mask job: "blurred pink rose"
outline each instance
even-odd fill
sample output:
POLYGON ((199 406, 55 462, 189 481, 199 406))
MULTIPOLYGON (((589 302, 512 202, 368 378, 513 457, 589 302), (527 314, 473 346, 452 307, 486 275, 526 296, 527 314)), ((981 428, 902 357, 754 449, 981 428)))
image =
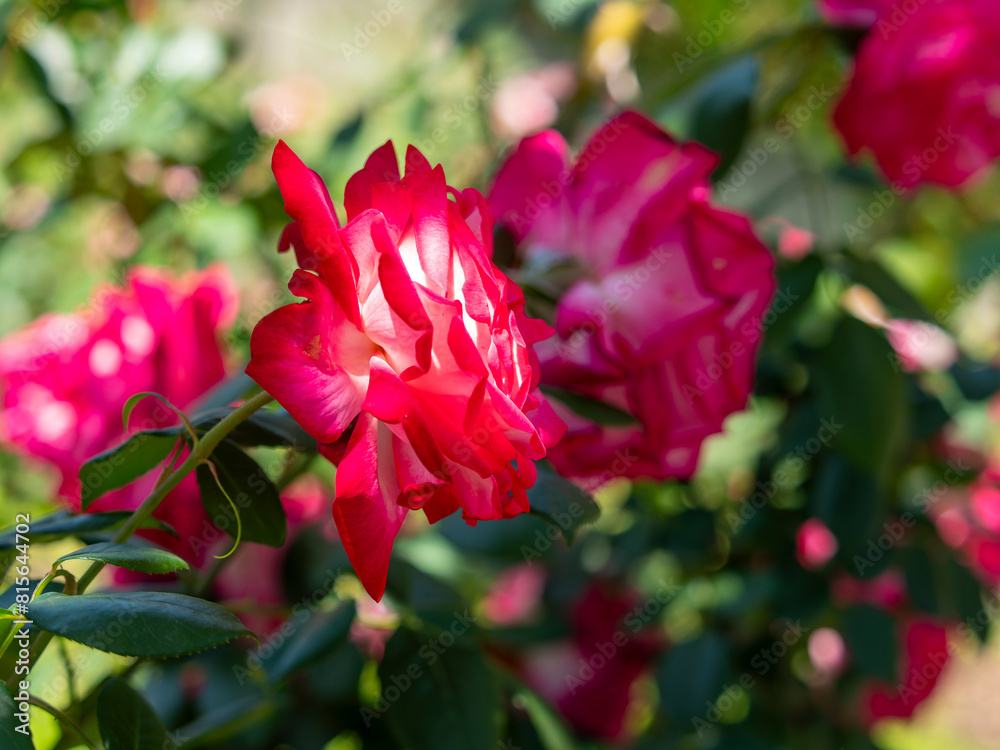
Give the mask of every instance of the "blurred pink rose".
POLYGON ((945 331, 932 323, 914 320, 897 319, 889 322, 886 328, 887 337, 896 353, 902 368, 908 372, 927 371, 942 371, 947 369, 958 360, 959 351, 954 339, 945 331))
POLYGON ((843 672, 849 662, 846 645, 843 638, 838 631, 827 627, 815 629, 808 637, 807 651, 811 662, 816 672, 816 683, 828 682, 843 672))
POLYGON ((837 540, 825 524, 821 520, 813 518, 806 521, 798 530, 796 541, 796 555, 799 562, 803 567, 812 570, 817 570, 825 566, 837 552, 838 546, 837 540))
POLYGON ((1000 469, 988 468, 969 486, 955 490, 934 504, 930 510, 941 539, 952 548, 960 551, 964 562, 986 586, 995 587, 1000 583, 1000 469))
POLYGON ((501 138, 520 138, 539 131, 552 125, 559 115, 559 101, 572 94, 577 85, 574 63, 556 62, 533 71, 508 78, 501 83, 491 101, 491 119, 494 132, 501 138))
POLYGON ((778 242, 778 251, 781 256, 789 260, 800 260, 810 254, 815 246, 816 238, 812 233, 789 224, 780 234, 778 242))
POLYGON ((831 598, 839 608, 859 604, 865 604, 889 611, 896 611, 909 601, 905 577, 900 570, 891 568, 868 580, 859 579, 845 573, 839 575, 831 582, 831 598))
POLYGON ((541 566, 536 566, 525 563, 507 568, 496 577, 482 603, 483 613, 492 622, 501 626, 510 626, 524 624, 539 610, 545 583, 545 573, 541 566))
POLYGON ((366 657, 380 661, 383 658, 386 644, 395 631, 399 623, 399 613, 386 601, 377 602, 365 592, 356 598, 357 614, 350 627, 349 639, 366 657))
POLYGON ((857 54, 853 76, 834 114, 834 121, 852 155, 868 149, 889 179, 904 189, 923 183, 934 183, 957 188, 990 164, 1000 153, 1000 130, 995 126, 1000 109, 1000 60, 995 53, 1000 43, 1000 6, 993 0, 927 0, 909 13, 903 12, 900 18, 885 13, 864 39, 857 54))
POLYGON ((633 688, 638 679, 650 671, 656 659, 666 646, 665 639, 653 629, 640 629, 643 621, 629 616, 642 602, 635 591, 611 591, 602 584, 590 583, 574 607, 572 617, 574 634, 572 642, 538 650, 529 656, 525 665, 525 680, 559 710, 574 727, 588 735, 621 742, 628 738, 627 718, 634 696, 633 688))
POLYGON ((635 417, 638 424, 619 426, 599 425, 555 404, 570 428, 566 436, 548 455, 563 474, 605 481, 617 476, 664 478, 691 476, 704 438, 721 430, 723 419, 744 406, 752 386, 755 356, 761 336, 761 321, 774 289, 771 255, 754 234, 747 218, 711 206, 708 179, 717 159, 698 144, 679 144, 652 122, 635 113, 624 113, 600 128, 571 167, 568 145, 558 133, 549 131, 522 141, 500 169, 489 197, 498 217, 519 240, 528 267, 563 261, 577 264, 577 279, 559 301, 556 313, 557 338, 537 345, 544 383, 597 399, 635 417))
MULTIPOLYGON (((156 391, 183 410, 225 376, 225 350, 219 336, 233 323, 237 310, 237 291, 227 271, 219 267, 177 278, 159 269, 139 267, 131 269, 124 286, 99 288, 85 312, 46 315, 0 341, 0 387, 3 409, 0 413, 0 437, 6 447, 54 466, 60 473, 59 497, 73 510, 81 509, 80 467, 89 458, 123 441, 122 409, 126 400, 137 392, 156 391)), ((180 540, 164 532, 142 532, 197 564, 205 549, 197 543, 207 519, 193 475, 169 495, 154 515, 177 529, 180 540)), ((156 479, 155 472, 94 501, 90 511, 134 510, 151 490, 156 479)), ((177 422, 174 413, 152 398, 138 405, 129 423, 134 430, 168 426, 177 422)))
POLYGON ((909 718, 918 706, 930 696, 951 655, 948 640, 948 632, 945 626, 927 617, 915 617, 900 624, 899 628, 901 644, 897 681, 895 685, 882 682, 873 682, 863 687, 861 694, 861 710, 863 723, 870 724, 886 718, 909 718))

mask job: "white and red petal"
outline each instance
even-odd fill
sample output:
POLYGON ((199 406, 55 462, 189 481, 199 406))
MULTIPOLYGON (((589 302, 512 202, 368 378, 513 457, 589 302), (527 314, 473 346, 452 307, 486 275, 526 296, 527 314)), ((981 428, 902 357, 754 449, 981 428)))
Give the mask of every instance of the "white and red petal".
POLYGON ((368 388, 369 360, 375 349, 370 339, 348 320, 321 279, 298 269, 289 286, 297 296, 307 297, 309 301, 283 307, 271 313, 258 323, 251 336, 251 359, 246 372, 282 404, 303 428, 322 443, 333 443, 359 412, 368 388))

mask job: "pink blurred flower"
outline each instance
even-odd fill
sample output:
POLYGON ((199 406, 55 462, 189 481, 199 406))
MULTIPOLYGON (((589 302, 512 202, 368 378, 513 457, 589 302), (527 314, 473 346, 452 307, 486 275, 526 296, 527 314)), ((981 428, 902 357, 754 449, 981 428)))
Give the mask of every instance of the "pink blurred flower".
MULTIPOLYGON (((0 414, 0 439, 9 448, 54 466, 60 473, 59 497, 73 510, 81 509, 80 467, 89 458, 121 442, 125 436, 122 426, 122 409, 126 400, 137 392, 156 391, 183 410, 225 376, 225 351, 219 336, 236 319, 237 292, 228 272, 219 267, 177 278, 157 268, 133 267, 123 287, 103 287, 96 292, 88 309, 79 313, 46 315, 0 341, 0 386, 3 408, 0 414)), ((142 532, 197 564, 204 552, 194 546, 203 522, 207 522, 194 476, 186 478, 165 500, 154 515, 177 529, 180 540, 164 532, 142 532)), ((126 487, 107 494, 90 505, 91 511, 130 510, 138 506, 155 484, 155 472, 126 487)), ((175 424, 174 413, 150 398, 137 407, 129 423, 134 431, 175 424)))
POLYGON ((896 611, 908 601, 908 593, 905 577, 899 569, 890 568, 869 580, 861 580, 847 574, 841 574, 834 579, 831 585, 831 596, 838 608, 859 604, 865 604, 889 611, 896 611))
POLYGON ((960 551, 964 561, 984 584, 993 588, 1000 583, 1000 469, 988 468, 968 487, 956 490, 931 508, 931 514, 941 539, 952 548, 960 551))
POLYGON ((791 261, 799 261, 812 253, 817 239, 813 233, 798 227, 781 217, 777 216, 767 216, 759 222, 759 228, 774 227, 777 234, 777 247, 778 253, 781 257, 791 261))
POLYGON ((269 137, 286 136, 312 126, 329 109, 330 89, 322 79, 313 75, 293 75, 258 87, 249 94, 249 107, 251 121, 258 132, 269 137))
POLYGON ((934 183, 948 187, 958 187, 989 165, 1000 153, 1000 132, 995 126, 1000 107, 1000 63, 995 53, 1000 41, 1000 7, 992 0, 928 0, 898 22, 882 17, 862 42, 856 58, 853 77, 834 114, 834 122, 852 155, 869 150, 886 176, 903 189, 923 183, 934 183))
POLYGON ((800 526, 796 539, 796 555, 799 562, 803 567, 812 570, 818 570, 825 566, 837 552, 838 546, 837 540, 824 523, 816 518, 808 520, 800 526))
POLYGON ((280 141, 271 162, 289 214, 296 220, 286 228, 279 250, 294 246, 299 265, 288 287, 306 302, 280 307, 254 328, 248 373, 281 403, 321 445, 321 451, 339 463, 333 512, 345 550, 366 589, 376 601, 382 597, 393 542, 409 510, 423 510, 432 523, 460 509, 467 523, 509 517, 529 510, 526 489, 535 484, 535 463, 565 427, 537 391, 539 373, 532 345, 552 333, 548 326, 525 315, 523 293, 492 264, 492 217, 488 204, 476 190, 457 191, 446 184, 442 167, 432 168, 420 152, 410 147, 402 179, 391 142, 379 148, 349 181, 344 195, 348 223, 341 228, 325 185, 280 141), (336 441, 354 424, 346 450, 336 441))
POLYGON ((972 490, 972 501, 971 506, 975 517, 983 529, 995 534, 1000 532, 1000 487, 991 483, 977 483, 972 490))
POLYGON ((618 741, 628 739, 626 720, 634 698, 634 684, 647 673, 666 646, 665 640, 657 633, 638 629, 628 616, 641 602, 635 591, 611 591, 600 584, 592 583, 584 590, 572 613, 574 634, 572 642, 539 649, 530 655, 525 665, 525 680, 559 710, 574 727, 591 736, 618 741))
POLYGON ((708 179, 717 159, 698 144, 679 144, 657 126, 636 113, 624 113, 604 125, 591 139, 571 167, 568 144, 552 130, 522 141, 501 167, 489 197, 500 219, 517 237, 529 265, 562 260, 578 264, 579 278, 560 299, 556 314, 557 339, 539 344, 543 382, 604 402, 637 418, 637 425, 600 426, 565 408, 556 407, 569 425, 569 433, 549 455, 562 473, 604 481, 618 476, 664 478, 691 476, 703 439, 719 431, 726 416, 744 407, 752 385, 755 355, 761 336, 761 321, 774 289, 772 258, 743 216, 716 209, 709 202, 708 179))
POLYGON ((840 633, 831 628, 818 628, 809 635, 807 647, 808 655, 820 681, 828 681, 840 674, 847 667, 848 657, 846 645, 840 633))
POLYGON ((789 260, 800 260, 811 253, 817 239, 811 232, 789 225, 779 234, 778 251, 781 256, 789 260))
POLYGON ((898 668, 899 678, 895 686, 882 682, 871 682, 862 689, 861 698, 862 719, 868 725, 887 718, 909 718, 920 704, 930 696, 951 655, 947 627, 929 618, 913 618, 900 624, 899 628, 902 645, 898 668))
POLYGON ((349 636, 350 640, 366 657, 380 661, 383 657, 386 644, 395 631, 399 623, 399 616, 395 609, 385 602, 377 602, 366 594, 362 594, 356 598, 357 614, 351 625, 349 636))
POLYGON ((944 330, 933 324, 924 321, 897 319, 889 322, 886 328, 887 336, 899 359, 900 364, 904 370, 911 372, 922 371, 942 371, 948 369, 958 359, 959 351, 954 339, 944 330))
POLYGON ((553 124, 559 115, 559 101, 571 95, 577 84, 573 63, 557 62, 545 66, 537 70, 511 77, 501 83, 491 101, 491 117, 493 130, 500 138, 520 138, 539 131, 553 124))
POLYGON ((482 602, 483 613, 492 622, 501 626, 511 626, 527 623, 539 609, 545 583, 545 572, 541 567, 528 564, 521 564, 506 569, 495 578, 489 591, 482 602))

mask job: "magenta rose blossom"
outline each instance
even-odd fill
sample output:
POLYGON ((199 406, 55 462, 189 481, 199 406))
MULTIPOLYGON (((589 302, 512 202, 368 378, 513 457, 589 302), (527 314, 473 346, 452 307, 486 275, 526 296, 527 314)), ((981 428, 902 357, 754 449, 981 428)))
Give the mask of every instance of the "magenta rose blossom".
POLYGON ((955 647, 949 644, 948 629, 943 623, 926 616, 910 616, 901 621, 897 627, 900 637, 899 681, 894 685, 880 681, 873 681, 864 685, 861 691, 861 718, 867 724, 872 724, 884 719, 911 717, 919 705, 929 698, 948 663, 955 647))
POLYGON ((810 570, 818 570, 823 568, 835 555, 838 549, 838 543, 835 536, 821 520, 813 518, 803 523, 799 528, 796 535, 796 557, 800 565, 810 570))
POLYGON ((581 594, 572 611, 572 640, 538 648, 523 658, 522 671, 525 681, 556 707, 573 727, 588 735, 606 739, 622 744, 631 739, 627 721, 642 701, 636 689, 637 683, 650 672, 658 657, 668 647, 665 638, 654 628, 641 628, 642 622, 636 615, 644 603, 635 590, 614 590, 603 584, 591 580, 581 594))
POLYGON ((970 485, 952 491, 936 504, 931 513, 942 541, 960 552, 960 558, 972 570, 985 586, 992 589, 1000 585, 1000 467, 990 466, 970 485))
POLYGON ((1000 43, 1000 6, 992 0, 928 0, 899 22, 884 13, 860 45, 851 81, 834 114, 834 122, 852 155, 868 149, 888 178, 904 189, 923 183, 934 183, 949 187, 958 187, 991 163, 1000 153, 1000 60, 995 53, 1000 43))
MULTIPOLYGON (((96 292, 87 310, 70 314, 48 314, 0 341, 0 387, 3 409, 0 413, 0 437, 7 448, 42 460, 60 470, 59 496, 74 511, 81 507, 80 467, 89 458, 122 442, 125 436, 122 425, 122 409, 127 399, 138 392, 157 391, 183 410, 224 377, 225 351, 219 337, 233 323, 237 310, 237 292, 229 274, 220 267, 178 278, 156 268, 132 268, 123 288, 105 287, 96 292)), ((186 478, 157 509, 155 516, 175 527, 181 539, 162 532, 142 532, 195 563, 201 560, 205 545, 196 544, 206 518, 194 476, 186 478)), ((88 506, 90 511, 133 510, 151 492, 156 476, 152 473, 125 487, 107 494, 88 506)), ((152 398, 138 405, 129 422, 134 431, 176 424, 174 413, 152 398)))
POLYGON ((762 319, 774 289, 772 256, 755 236, 746 217, 715 208, 709 202, 708 179, 717 159, 698 144, 679 144, 652 122, 633 112, 612 119, 594 135, 571 167, 568 145, 552 130, 523 140, 500 169, 490 196, 498 217, 515 234, 528 266, 563 262, 577 264, 577 279, 559 300, 555 315, 557 339, 539 345, 543 383, 604 402, 636 418, 635 424, 599 425, 560 407, 570 431, 549 456, 563 474, 600 481, 619 476, 665 479, 692 475, 703 439, 719 431, 726 416, 743 408, 751 388, 762 319))
POLYGON ((288 287, 306 302, 283 307, 263 319, 252 333, 249 374, 321 443, 322 452, 338 464, 333 513, 344 547, 367 591, 377 600, 383 595, 392 544, 409 510, 422 509, 432 523, 460 509, 467 523, 509 517, 529 510, 526 490, 535 484, 535 465, 565 427, 538 393, 539 370, 532 346, 552 333, 548 325, 525 316, 523 292, 492 264, 492 216, 488 204, 477 191, 449 188, 441 166, 433 168, 416 148, 407 150, 405 175, 401 179, 391 141, 377 150, 345 187, 346 226, 341 227, 323 182, 280 142, 271 163, 288 212, 295 219, 282 236, 282 249, 293 245, 299 264, 288 287), (350 429, 346 450, 337 440, 350 429))

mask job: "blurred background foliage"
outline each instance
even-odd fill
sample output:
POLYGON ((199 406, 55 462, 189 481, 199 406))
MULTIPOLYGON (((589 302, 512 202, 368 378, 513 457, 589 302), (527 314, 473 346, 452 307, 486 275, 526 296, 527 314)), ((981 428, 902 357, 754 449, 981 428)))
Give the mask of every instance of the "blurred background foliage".
MULTIPOLYGON (((994 454, 1000 434, 988 405, 1000 382, 1000 281, 995 276, 1000 228, 995 176, 960 194, 929 188, 902 199, 892 194, 866 163, 848 164, 828 120, 859 35, 824 25, 809 0, 418 0, 310 2, 303 0, 103 0, 0 3, 0 335, 46 312, 78 309, 98 284, 119 281, 129 265, 144 263, 184 270, 224 262, 239 283, 243 308, 231 336, 236 371, 257 319, 292 298, 284 289, 293 261, 274 252, 286 217, 268 164, 279 136, 325 179, 336 202, 347 179, 384 140, 415 144, 458 185, 485 188, 502 152, 522 134, 552 123, 577 146, 609 112, 628 106, 644 111, 682 138, 700 140, 722 154, 715 198, 751 214, 775 246, 790 224, 811 234, 804 253, 781 252, 778 287, 791 303, 768 318, 756 397, 707 447, 692 483, 616 483, 597 493, 604 514, 569 551, 557 543, 545 552, 544 612, 529 626, 483 628, 479 640, 495 654, 566 637, 570 606, 588 576, 618 577, 651 597, 666 579, 680 588, 652 620, 671 645, 637 685, 628 725, 641 748, 999 748, 996 656, 985 625, 976 632, 986 644, 968 643, 917 717, 881 724, 869 738, 857 711, 858 688, 873 678, 898 679, 899 617, 837 592, 889 570, 902 574, 909 610, 953 622, 981 612, 986 588, 945 543, 916 498, 947 474, 947 459, 962 455, 970 469, 948 487, 957 493, 994 454), (859 322, 874 316, 934 320, 956 339, 964 353, 949 371, 914 375, 899 368, 882 331, 859 322), (788 620, 840 633, 851 655, 835 676, 822 674, 803 637, 763 675, 751 660, 782 638, 788 620), (822 520, 838 541, 834 560, 809 571, 796 556, 796 532, 810 517, 822 520), (860 573, 854 558, 907 510, 918 520, 905 539, 860 573), (734 523, 752 493, 771 482, 772 493, 749 517, 734 523), (755 686, 727 703, 722 690, 748 673, 755 686), (815 440, 823 418, 845 425, 827 443, 815 440), (691 722, 715 705, 721 716, 703 731, 691 722)), ((38 671, 56 705, 88 695, 110 674, 128 669, 169 728, 182 727, 191 747, 303 748, 474 747, 458 735, 441 744, 399 737, 440 709, 490 724, 502 713, 506 747, 599 747, 595 740, 572 737, 520 687, 494 683, 478 650, 451 656, 446 666, 461 687, 458 696, 439 687, 419 700, 404 700, 369 732, 359 717, 358 706, 373 705, 387 672, 346 642, 318 658, 288 688, 258 676, 241 685, 231 669, 247 660, 237 646, 156 666, 92 652, 68 682, 48 679, 66 668, 53 648, 38 671)), ((546 527, 533 517, 469 528, 455 519, 398 544, 389 597, 427 627, 481 601, 498 572, 524 561, 523 545, 546 527)), ((5 455, 0 460, 0 517, 52 507, 52 478, 40 468, 5 455)), ((285 564, 287 601, 295 602, 344 565, 339 549, 309 532, 301 536, 285 564)), ((45 713, 33 714, 38 750, 75 747, 45 713)), ((359 596, 356 582, 342 575, 327 605, 359 596)), ((385 657, 405 660, 405 638, 396 637, 385 657)), ((39 544, 34 553, 42 561, 60 553, 39 544)))

